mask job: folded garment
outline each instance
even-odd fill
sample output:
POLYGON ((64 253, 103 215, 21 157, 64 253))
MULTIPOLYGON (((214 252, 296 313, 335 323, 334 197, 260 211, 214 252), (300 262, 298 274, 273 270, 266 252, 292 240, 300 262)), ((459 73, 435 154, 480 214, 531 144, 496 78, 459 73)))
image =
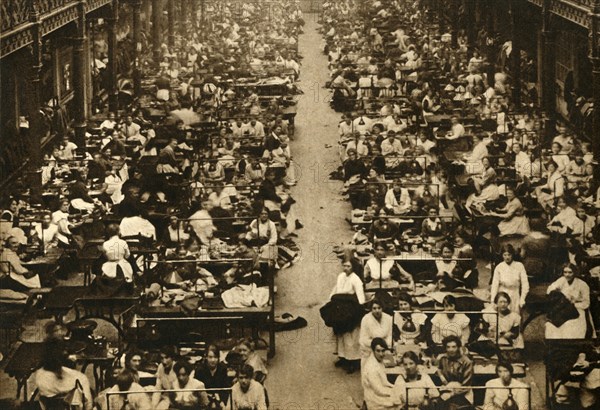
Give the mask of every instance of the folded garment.
POLYGON ((257 307, 263 307, 269 304, 269 291, 268 287, 258 287, 254 284, 250 285, 239 285, 222 293, 221 297, 225 306, 228 308, 240 308, 256 306, 257 307))
POLYGON ((28 295, 24 293, 14 291, 10 289, 0 289, 0 299, 2 300, 6 300, 14 302, 23 301, 25 302, 28 298, 28 295))

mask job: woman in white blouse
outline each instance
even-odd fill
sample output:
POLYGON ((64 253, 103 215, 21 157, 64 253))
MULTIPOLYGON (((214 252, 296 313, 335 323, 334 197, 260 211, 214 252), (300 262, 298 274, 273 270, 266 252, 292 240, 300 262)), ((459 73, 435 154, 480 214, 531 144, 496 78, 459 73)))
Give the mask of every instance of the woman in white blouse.
POLYGON ((553 291, 558 290, 574 305, 580 315, 577 318, 569 320, 559 327, 556 326, 549 322, 546 323, 545 336, 548 339, 582 339, 586 337, 587 326, 585 312, 590 306, 590 289, 586 282, 576 277, 577 273, 577 269, 575 265, 571 264, 565 264, 562 271, 563 276, 558 279, 549 286, 547 290, 548 294, 553 291))
POLYGON ((551 206, 555 199, 563 196, 565 187, 565 179, 559 170, 558 164, 552 160, 547 167, 547 180, 546 184, 539 186, 534 190, 539 204, 545 209, 549 206, 551 206))
MULTIPOLYGON (((365 304, 365 295, 362 280, 353 272, 352 263, 347 259, 343 264, 343 271, 338 275, 336 283, 330 295, 330 299, 335 295, 343 294, 346 295, 355 295, 359 304, 365 304)), ((335 367, 348 365, 347 372, 351 371, 350 363, 361 359, 359 342, 360 328, 358 325, 355 329, 349 332, 336 336, 337 352, 339 360, 335 367)))
POLYGON ((494 268, 491 291, 491 302, 493 303, 497 295, 501 291, 505 291, 511 298, 510 311, 520 315, 521 308, 525 305, 526 298, 529 291, 529 284, 527 274, 524 265, 520 262, 514 260, 515 250, 513 246, 509 244, 503 247, 502 252, 503 261, 494 268))
POLYGON ((434 398, 439 397, 439 392, 434 383, 423 367, 420 359, 416 353, 412 351, 406 351, 402 357, 403 372, 397 376, 393 390, 393 402, 401 407, 398 408, 419 409, 425 401, 425 397, 434 398))
POLYGON ((359 339, 362 359, 363 359, 363 363, 369 356, 371 352, 370 346, 374 338, 382 338, 389 347, 392 343, 392 334, 393 318, 383 311, 383 307, 380 301, 376 300, 372 300, 371 311, 364 316, 361 322, 359 339))
POLYGON ((519 410, 528 410, 530 401, 528 389, 526 384, 518 380, 513 377, 514 371, 513 366, 507 362, 499 362, 496 366, 496 372, 498 378, 490 380, 485 385, 486 389, 483 409, 490 410, 501 410, 507 408, 513 408, 506 405, 513 400, 519 410))
POLYGON ((556 199, 556 208, 558 212, 550 221, 547 226, 550 231, 558 233, 565 234, 573 231, 578 220, 577 213, 574 208, 568 205, 567 200, 563 197, 561 197, 556 199))
POLYGON ((65 244, 69 244, 72 236, 71 228, 76 226, 69 221, 69 213, 70 201, 67 199, 62 199, 60 202, 60 206, 58 210, 52 213, 52 223, 58 226, 57 239, 61 242, 65 244))
POLYGON ((50 212, 44 212, 41 223, 36 223, 31 231, 32 238, 43 247, 44 252, 48 250, 49 248, 57 245, 58 226, 52 223, 52 216, 50 212))
POLYGON ((393 391, 393 385, 388 381, 383 363, 383 359, 389 345, 383 338, 377 337, 369 343, 369 355, 362 366, 361 379, 364 395, 364 401, 368 410, 383 410, 394 409, 395 407, 392 397, 393 391))
POLYGON ((110 278, 114 278, 118 276, 118 270, 121 270, 127 282, 131 282, 133 279, 133 269, 129 261, 127 260, 131 254, 127 242, 119 237, 119 227, 115 224, 110 224, 107 228, 107 234, 109 239, 104 242, 102 246, 102 250, 107 260, 102 266, 102 271, 103 275, 110 278))

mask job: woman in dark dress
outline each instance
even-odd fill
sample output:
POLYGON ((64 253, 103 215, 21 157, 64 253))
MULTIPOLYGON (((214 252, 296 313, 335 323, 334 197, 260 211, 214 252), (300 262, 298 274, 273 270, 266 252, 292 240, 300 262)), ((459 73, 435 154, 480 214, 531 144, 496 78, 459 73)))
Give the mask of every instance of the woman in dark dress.
MULTIPOLYGON (((220 349, 214 345, 209 345, 206 350, 205 358, 197 368, 195 371, 195 378, 203 383, 207 389, 217 389, 221 388, 226 389, 232 387, 232 379, 228 375, 227 365, 220 361, 220 349)), ((223 391, 209 394, 209 401, 216 404, 223 403, 227 403, 228 399, 228 391, 223 391)))

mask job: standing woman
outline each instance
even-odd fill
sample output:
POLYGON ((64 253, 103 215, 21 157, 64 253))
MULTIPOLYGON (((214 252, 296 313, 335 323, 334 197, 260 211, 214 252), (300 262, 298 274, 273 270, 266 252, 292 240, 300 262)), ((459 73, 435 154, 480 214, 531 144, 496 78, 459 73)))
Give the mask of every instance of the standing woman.
POLYGON ((551 284, 547 289, 547 293, 557 290, 561 292, 575 307, 579 313, 579 317, 567 321, 558 328, 550 322, 546 323, 545 335, 546 339, 584 339, 586 335, 587 327, 585 311, 590 305, 590 290, 588 285, 582 280, 576 277, 577 273, 577 269, 575 265, 569 263, 563 266, 562 272, 563 276, 551 284))
POLYGON ((509 244, 502 247, 502 252, 503 262, 497 265, 494 271, 493 275, 491 291, 491 302, 495 301, 497 294, 501 291, 507 292, 511 300, 510 311, 520 315, 521 308, 525 305, 526 298, 529 291, 529 284, 527 275, 524 265, 520 262, 514 261, 515 251, 514 247, 509 244))
POLYGON ((376 338, 382 338, 389 347, 392 343, 392 333, 393 317, 382 311, 383 307, 380 301, 373 299, 371 307, 371 311, 364 316, 361 322, 359 339, 362 359, 363 361, 367 359, 371 353, 371 342, 376 338))
MULTIPOLYGON (((361 359, 360 346, 359 347, 360 327, 358 326, 353 330, 340 335, 336 335, 337 353, 339 359, 335 367, 341 366, 346 367, 347 372, 353 372, 358 366, 357 362, 361 359)), ((365 303, 365 297, 362 280, 354 273, 352 264, 349 259, 343 262, 343 272, 338 275, 337 282, 330 295, 330 299, 335 295, 343 294, 346 295, 355 295, 358 302, 361 305, 365 303)))
POLYGON ((382 362, 386 351, 388 350, 388 345, 384 339, 377 337, 370 342, 370 353, 362 368, 361 380, 364 396, 364 401, 368 410, 385 410, 395 408, 392 398, 393 390, 393 385, 388 381, 384 366, 382 362))

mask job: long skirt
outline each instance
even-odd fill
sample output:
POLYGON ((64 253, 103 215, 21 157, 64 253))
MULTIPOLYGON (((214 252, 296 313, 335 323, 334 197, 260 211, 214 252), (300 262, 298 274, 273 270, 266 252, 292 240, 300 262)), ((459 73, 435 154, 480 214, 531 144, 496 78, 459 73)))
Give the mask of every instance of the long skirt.
POLYGON ((511 220, 507 221, 502 221, 498 224, 498 228, 500 232, 500 236, 513 235, 526 235, 530 233, 530 228, 528 218, 525 216, 514 216, 511 220))
POLYGON ((359 345, 360 326, 357 326, 353 331, 345 333, 341 335, 336 336, 337 349, 337 353, 338 357, 348 360, 357 360, 361 359, 361 355, 359 345))

